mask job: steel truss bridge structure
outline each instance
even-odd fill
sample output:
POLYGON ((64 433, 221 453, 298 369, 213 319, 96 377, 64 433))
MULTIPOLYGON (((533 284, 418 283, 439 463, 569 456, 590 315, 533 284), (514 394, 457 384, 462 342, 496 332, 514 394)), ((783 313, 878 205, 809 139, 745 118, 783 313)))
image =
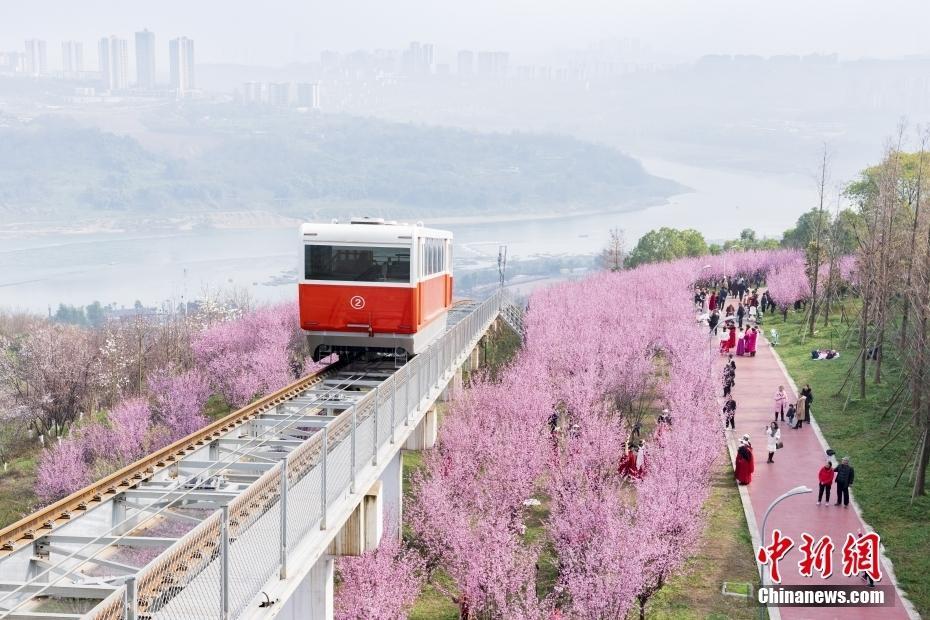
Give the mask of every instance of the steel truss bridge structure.
POLYGON ((423 449, 434 445, 437 425, 436 403, 460 385, 463 365, 477 366, 478 342, 499 318, 519 332, 521 315, 501 290, 482 303, 457 304, 450 312, 448 330, 424 352, 397 369, 392 362, 334 364, 263 398, 49 506, 0 531, 0 620, 52 619, 131 620, 267 619, 328 620, 333 616, 333 557, 358 554, 376 547, 384 533, 385 514, 393 536, 399 536, 402 495, 401 449, 423 449))

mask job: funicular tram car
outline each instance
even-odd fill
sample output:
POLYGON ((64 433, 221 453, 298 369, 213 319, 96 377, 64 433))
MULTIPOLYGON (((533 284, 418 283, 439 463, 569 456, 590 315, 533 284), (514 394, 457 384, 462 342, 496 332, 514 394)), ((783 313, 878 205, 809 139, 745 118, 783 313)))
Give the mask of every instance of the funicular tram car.
POLYGON ((354 354, 369 353, 406 357, 418 354, 446 329, 448 311, 452 301, 452 233, 447 231, 362 217, 346 223, 308 223, 301 226, 301 238, 303 262, 300 267, 299 298, 301 328, 306 331, 313 358, 318 360, 332 353, 354 354))

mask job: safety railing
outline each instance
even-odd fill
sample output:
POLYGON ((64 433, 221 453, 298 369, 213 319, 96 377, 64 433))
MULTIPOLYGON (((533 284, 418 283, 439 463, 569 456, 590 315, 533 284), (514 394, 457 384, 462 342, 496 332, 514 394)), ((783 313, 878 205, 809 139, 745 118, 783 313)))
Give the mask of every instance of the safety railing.
POLYGON ((499 313, 502 293, 496 293, 376 388, 343 412, 264 474, 224 508, 218 510, 178 540, 87 615, 95 620, 134 620, 142 616, 155 620, 227 619, 239 617, 275 574, 286 579, 288 558, 307 537, 328 527, 327 516, 333 506, 354 492, 358 474, 366 465, 377 465, 380 450, 395 441, 398 428, 415 422, 424 400, 447 381, 499 313))
POLYGON ((516 334, 523 338, 525 334, 525 328, 523 324, 524 306, 514 297, 505 290, 500 292, 500 315, 504 322, 510 326, 516 334))

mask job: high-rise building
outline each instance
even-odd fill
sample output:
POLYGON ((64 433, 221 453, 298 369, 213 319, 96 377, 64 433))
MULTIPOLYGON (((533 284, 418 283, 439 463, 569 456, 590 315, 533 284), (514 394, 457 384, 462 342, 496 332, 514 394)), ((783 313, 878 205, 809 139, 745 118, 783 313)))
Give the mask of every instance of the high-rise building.
POLYGON ((123 90, 127 89, 129 84, 128 75, 128 41, 112 35, 109 39, 110 48, 109 59, 109 66, 110 70, 108 86, 110 90, 123 90))
POLYGON ((156 61, 155 38, 154 33, 146 29, 135 34, 136 76, 136 86, 141 89, 148 90, 154 89, 155 85, 155 71, 156 61))
POLYGON ((261 82, 253 81, 243 83, 243 101, 250 103, 262 103, 263 99, 263 85, 261 82))
POLYGON ((47 49, 45 40, 31 39, 25 41, 25 73, 32 75, 44 75, 47 71, 47 49))
POLYGON ((75 77, 83 72, 83 43, 76 41, 64 41, 62 44, 62 66, 65 77, 75 77))
POLYGON ((316 109, 320 109, 320 83, 298 83, 296 88, 297 92, 297 105, 300 107, 316 109))
POLYGON ((474 72, 474 55, 472 51, 466 50, 460 50, 457 55, 457 71, 459 75, 472 75, 474 72))
POLYGON ((404 51, 402 57, 402 70, 404 74, 408 76, 430 74, 433 63, 434 49, 433 44, 421 44, 418 42, 411 42, 407 50, 404 51))
POLYGON ((110 79, 110 52, 109 39, 105 38, 101 38, 98 42, 98 69, 104 89, 109 89, 110 79))
POLYGON ((128 87, 128 41, 114 36, 98 40, 98 64, 104 88, 111 91, 124 90, 128 87))
POLYGON ((176 91, 178 95, 182 96, 195 87, 194 74, 194 41, 185 37, 180 37, 169 41, 170 71, 171 87, 176 91))
POLYGON ((289 82, 283 82, 279 83, 270 83, 268 86, 268 101, 271 105, 280 106, 288 106, 290 103, 291 86, 289 82))
POLYGON ((501 76, 506 75, 508 71, 509 55, 505 52, 493 52, 483 51, 478 53, 477 60, 477 70, 480 75, 495 76, 501 76))
POLYGON ((13 51, 8 52, 0 52, 0 74, 9 74, 20 73, 24 71, 24 53, 13 51))

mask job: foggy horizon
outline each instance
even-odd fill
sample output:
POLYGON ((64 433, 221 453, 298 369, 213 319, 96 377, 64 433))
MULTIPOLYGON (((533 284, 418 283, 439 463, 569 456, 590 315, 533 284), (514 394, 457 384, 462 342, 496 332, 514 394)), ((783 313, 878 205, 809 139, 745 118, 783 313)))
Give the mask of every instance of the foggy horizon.
MULTIPOLYGON (((709 5, 692 0, 681 0, 656 6, 641 0, 618 6, 602 0, 532 3, 521 0, 504 6, 485 0, 466 5, 406 0, 388 5, 365 0, 334 7, 315 3, 300 7, 276 0, 266 3, 259 15, 246 3, 222 3, 212 0, 192 5, 173 0, 143 9, 134 5, 114 5, 95 0, 77 5, 41 0, 7 9, 0 50, 20 50, 25 39, 43 39, 55 50, 61 40, 84 41, 89 59, 95 57, 94 42, 112 34, 127 39, 146 28, 155 33, 157 47, 166 49, 168 40, 182 35, 195 39, 199 64, 235 64, 273 67, 318 59, 320 52, 405 48, 411 40, 434 44, 442 61, 450 61, 459 49, 506 51, 525 58, 582 51, 622 40, 637 41, 653 61, 689 62, 708 54, 782 55, 837 54, 844 60, 930 55, 930 44, 918 34, 902 36, 899 23, 905 15, 909 24, 930 20, 930 4, 905 0, 878 3, 829 1, 810 6, 798 0, 766 6, 723 0, 709 5)), ((59 66, 59 53, 49 53, 50 67, 59 66)))

